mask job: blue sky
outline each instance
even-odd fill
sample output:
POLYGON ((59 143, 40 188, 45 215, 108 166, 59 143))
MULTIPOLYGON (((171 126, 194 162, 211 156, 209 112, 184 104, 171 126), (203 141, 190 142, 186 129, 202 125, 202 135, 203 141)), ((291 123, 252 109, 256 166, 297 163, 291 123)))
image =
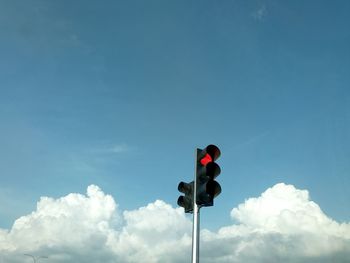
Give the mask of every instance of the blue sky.
POLYGON ((122 209, 131 210, 160 199, 174 206, 178 197, 177 186, 179 181, 193 181, 194 149, 213 143, 220 147, 222 155, 218 162, 223 170, 218 179, 222 186, 222 194, 216 199, 214 207, 202 210, 203 227, 216 229, 230 221, 230 210, 249 197, 258 195, 276 183, 284 182, 309 191, 312 198, 329 217, 341 222, 350 220, 349 200, 350 110, 350 60, 349 1, 228 1, 70 1, 1 1, 0 7, 0 228, 9 228, 17 218, 34 210, 40 196, 60 197, 69 193, 83 193, 88 185, 95 184, 114 197, 122 209))

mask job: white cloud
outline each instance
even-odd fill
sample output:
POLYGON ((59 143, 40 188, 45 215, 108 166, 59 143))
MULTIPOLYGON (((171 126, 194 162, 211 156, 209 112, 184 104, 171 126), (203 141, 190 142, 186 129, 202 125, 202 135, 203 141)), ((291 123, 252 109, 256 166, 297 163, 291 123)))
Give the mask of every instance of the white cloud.
POLYGON ((123 143, 119 144, 118 144, 101 147, 97 147, 89 150, 90 153, 97 154, 117 154, 131 152, 136 150, 136 148, 127 144, 123 143))
POLYGON ((158 200, 152 203, 133 211, 126 211, 123 213, 125 224, 122 230, 118 235, 114 235, 110 240, 109 245, 117 255, 122 256, 122 262, 181 262, 178 260, 186 261, 186 252, 190 253, 189 248, 191 245, 191 223, 180 208, 175 209, 162 201, 158 200))
POLYGON ((265 5, 262 5, 261 7, 253 12, 252 15, 255 20, 262 21, 267 14, 267 11, 265 5))
POLYGON ((134 150, 134 148, 126 144, 118 144, 120 145, 115 145, 109 149, 108 148, 109 152, 114 153, 119 153, 128 152, 134 150))
POLYGON ((79 194, 70 194, 64 197, 57 199, 42 197, 37 206, 37 210, 16 220, 9 233, 4 237, 0 247, 4 248, 10 251, 19 251, 23 252, 39 250, 44 247, 51 248, 59 248, 68 246, 72 248, 77 248, 90 247, 97 244, 102 246, 107 234, 114 226, 118 218, 117 207, 112 197, 103 193, 97 186, 92 185, 87 188, 87 196, 79 194), (98 243, 94 240, 99 240, 98 243))
POLYGON ((350 255, 350 224, 345 223, 341 224, 333 220, 325 215, 317 204, 310 200, 308 191, 304 190, 298 190, 293 185, 277 184, 273 187, 268 189, 258 198, 250 198, 231 211, 231 217, 236 220, 238 224, 221 228, 217 234, 213 234, 208 237, 208 244, 214 240, 219 240, 218 243, 231 245, 234 244, 235 257, 231 260, 238 263, 242 258, 247 262, 265 262, 264 260, 271 262, 283 261, 290 262, 320 262, 329 260, 329 258, 334 258, 333 262, 347 262, 350 255), (224 240, 231 240, 232 242, 224 242, 224 240))
MULTIPOLYGON (((136 210, 120 212, 112 196, 104 194, 98 186, 90 185, 87 190, 87 195, 72 194, 56 199, 44 197, 38 202, 36 211, 17 219, 10 230, 0 229, 0 261, 18 263, 27 260, 23 254, 27 253, 38 256, 48 256, 50 262, 148 262, 188 262, 190 258, 191 240, 191 222, 181 208, 174 208, 160 199, 136 210)), ((341 224, 326 216, 317 204, 311 201, 307 190, 300 190, 291 185, 278 184, 266 190, 259 198, 250 198, 231 211, 231 216, 236 223, 223 227, 216 232, 201 230, 201 262, 253 262, 296 262, 300 263, 313 262, 347 262, 350 257, 350 223, 341 224)))

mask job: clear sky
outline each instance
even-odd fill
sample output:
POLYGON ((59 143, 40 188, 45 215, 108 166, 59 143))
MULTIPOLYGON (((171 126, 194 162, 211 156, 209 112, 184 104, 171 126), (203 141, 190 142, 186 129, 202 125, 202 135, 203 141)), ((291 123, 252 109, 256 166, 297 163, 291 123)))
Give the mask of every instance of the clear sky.
POLYGON ((349 222, 350 148, 350 1, 281 1, 273 0, 245 1, 241 0, 113 1, 42 1, 0 0, 0 228, 9 229, 17 218, 32 212, 41 196, 60 197, 72 193, 84 193, 89 185, 95 184, 115 199, 121 210, 133 210, 159 199, 175 207, 178 196, 177 187, 179 181, 193 181, 195 148, 214 143, 220 147, 222 154, 219 160, 222 172, 218 179, 222 187, 222 193, 215 201, 214 207, 202 211, 202 226, 215 231, 230 221, 230 210, 250 197, 258 196, 268 188, 282 182, 309 191, 311 199, 318 204, 327 216, 339 222, 349 222))

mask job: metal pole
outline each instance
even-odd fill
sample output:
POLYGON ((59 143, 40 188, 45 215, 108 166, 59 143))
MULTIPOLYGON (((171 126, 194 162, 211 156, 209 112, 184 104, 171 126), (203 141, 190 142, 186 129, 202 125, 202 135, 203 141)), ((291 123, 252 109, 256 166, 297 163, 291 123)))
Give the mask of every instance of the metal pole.
POLYGON ((200 218, 199 208, 197 204, 194 204, 193 219, 193 223, 192 242, 192 263, 199 263, 199 248, 200 224, 199 220, 200 218))
POLYGON ((196 151, 195 166, 194 181, 193 206, 193 219, 192 240, 192 263, 199 263, 199 243, 200 237, 199 239, 200 233, 200 208, 196 203, 196 193, 197 191, 196 186, 196 182, 197 178, 196 178, 198 154, 200 151, 198 148, 196 151))

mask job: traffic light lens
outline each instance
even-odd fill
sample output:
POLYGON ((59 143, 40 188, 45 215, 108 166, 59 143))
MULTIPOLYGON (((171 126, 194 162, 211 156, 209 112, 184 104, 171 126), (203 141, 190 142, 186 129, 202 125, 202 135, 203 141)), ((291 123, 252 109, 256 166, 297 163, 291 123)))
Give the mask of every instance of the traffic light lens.
POLYGON ((211 162, 213 161, 211 156, 208 154, 206 154, 200 161, 201 164, 205 166, 210 162, 211 162))
POLYGON ((177 204, 182 207, 184 207, 185 201, 184 200, 184 196, 180 196, 178 199, 177 204))

